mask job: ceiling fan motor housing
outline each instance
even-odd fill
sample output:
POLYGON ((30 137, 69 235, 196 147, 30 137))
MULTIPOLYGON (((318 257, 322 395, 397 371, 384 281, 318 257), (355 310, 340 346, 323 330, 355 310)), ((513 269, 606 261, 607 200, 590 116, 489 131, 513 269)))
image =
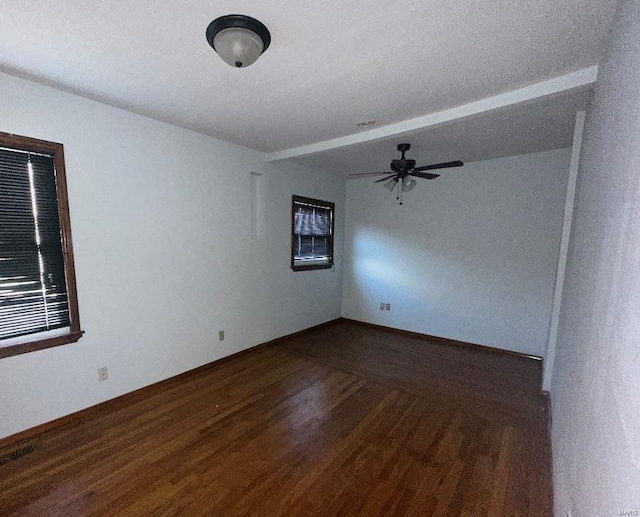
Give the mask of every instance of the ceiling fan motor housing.
POLYGON ((395 160, 392 160, 390 167, 393 172, 404 173, 408 172, 414 168, 416 164, 416 160, 406 159, 399 159, 395 160))

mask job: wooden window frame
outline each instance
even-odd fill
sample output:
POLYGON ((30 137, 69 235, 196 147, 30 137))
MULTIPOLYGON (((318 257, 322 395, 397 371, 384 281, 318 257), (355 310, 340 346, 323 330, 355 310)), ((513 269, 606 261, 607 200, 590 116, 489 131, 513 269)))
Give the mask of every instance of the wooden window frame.
POLYGON ((69 307, 70 331, 65 334, 3 347, 0 347, 0 358, 8 357, 53 347, 77 342, 85 332, 81 330, 80 324, 72 241, 64 156, 64 149, 62 144, 16 135, 0 132, 0 146, 10 149, 47 154, 52 156, 54 164, 56 189, 61 236, 61 245, 63 257, 68 303, 69 307))
POLYGON ((293 195, 291 206, 291 262, 290 266, 293 271, 302 271, 326 269, 332 268, 334 264, 334 241, 335 207, 335 203, 301 196, 293 195), (295 212, 296 202, 311 204, 329 209, 331 214, 329 248, 329 262, 325 264, 301 265, 295 265, 295 241, 296 237, 295 228, 295 212))

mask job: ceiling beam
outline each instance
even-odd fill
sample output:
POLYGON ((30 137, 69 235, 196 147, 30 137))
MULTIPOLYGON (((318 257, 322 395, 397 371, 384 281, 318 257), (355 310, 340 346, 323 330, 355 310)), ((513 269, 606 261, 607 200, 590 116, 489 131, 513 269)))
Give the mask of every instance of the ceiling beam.
POLYGON ((592 86, 597 81, 598 67, 594 66, 578 71, 491 97, 463 105, 381 127, 337 138, 297 147, 266 153, 266 161, 271 162, 307 156, 329 150, 350 146, 362 143, 393 138, 421 131, 455 121, 464 119, 528 102, 535 101, 592 86))

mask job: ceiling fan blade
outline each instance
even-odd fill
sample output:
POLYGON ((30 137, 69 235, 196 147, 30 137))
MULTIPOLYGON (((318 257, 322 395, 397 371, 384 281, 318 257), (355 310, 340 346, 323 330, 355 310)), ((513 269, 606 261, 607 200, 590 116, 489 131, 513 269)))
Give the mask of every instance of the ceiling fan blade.
POLYGON ((424 166, 414 168, 413 171, 417 172, 421 171, 447 168, 456 167, 460 167, 464 165, 462 161, 454 161, 450 162, 446 162, 438 164, 435 164, 424 166))
POLYGON ((362 173, 350 174, 349 177, 364 177, 373 175, 377 175, 392 174, 392 172, 391 171, 388 171, 384 172, 380 172, 366 173, 362 173))
POLYGON ((409 173, 409 175, 426 179, 434 179, 440 176, 439 174, 426 173, 418 172, 411 172, 413 173, 409 173))
MULTIPOLYGON (((375 183, 382 182, 396 177, 396 174, 391 174, 393 175, 389 176, 376 180, 375 183)), ((397 182, 397 179, 396 180, 397 182)))

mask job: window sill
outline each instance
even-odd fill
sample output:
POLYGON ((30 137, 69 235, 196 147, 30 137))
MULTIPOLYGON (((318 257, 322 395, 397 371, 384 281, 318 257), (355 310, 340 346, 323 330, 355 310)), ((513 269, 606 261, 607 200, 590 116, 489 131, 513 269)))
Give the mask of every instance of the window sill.
POLYGON ((333 264, 311 264, 307 265, 295 265, 290 267, 294 271, 316 270, 323 269, 329 269, 333 267, 333 264))
POLYGON ((16 345, 11 345, 4 347, 0 347, 0 358, 13 356, 44 349, 63 345, 77 342, 81 338, 85 331, 75 331, 62 335, 16 345))

